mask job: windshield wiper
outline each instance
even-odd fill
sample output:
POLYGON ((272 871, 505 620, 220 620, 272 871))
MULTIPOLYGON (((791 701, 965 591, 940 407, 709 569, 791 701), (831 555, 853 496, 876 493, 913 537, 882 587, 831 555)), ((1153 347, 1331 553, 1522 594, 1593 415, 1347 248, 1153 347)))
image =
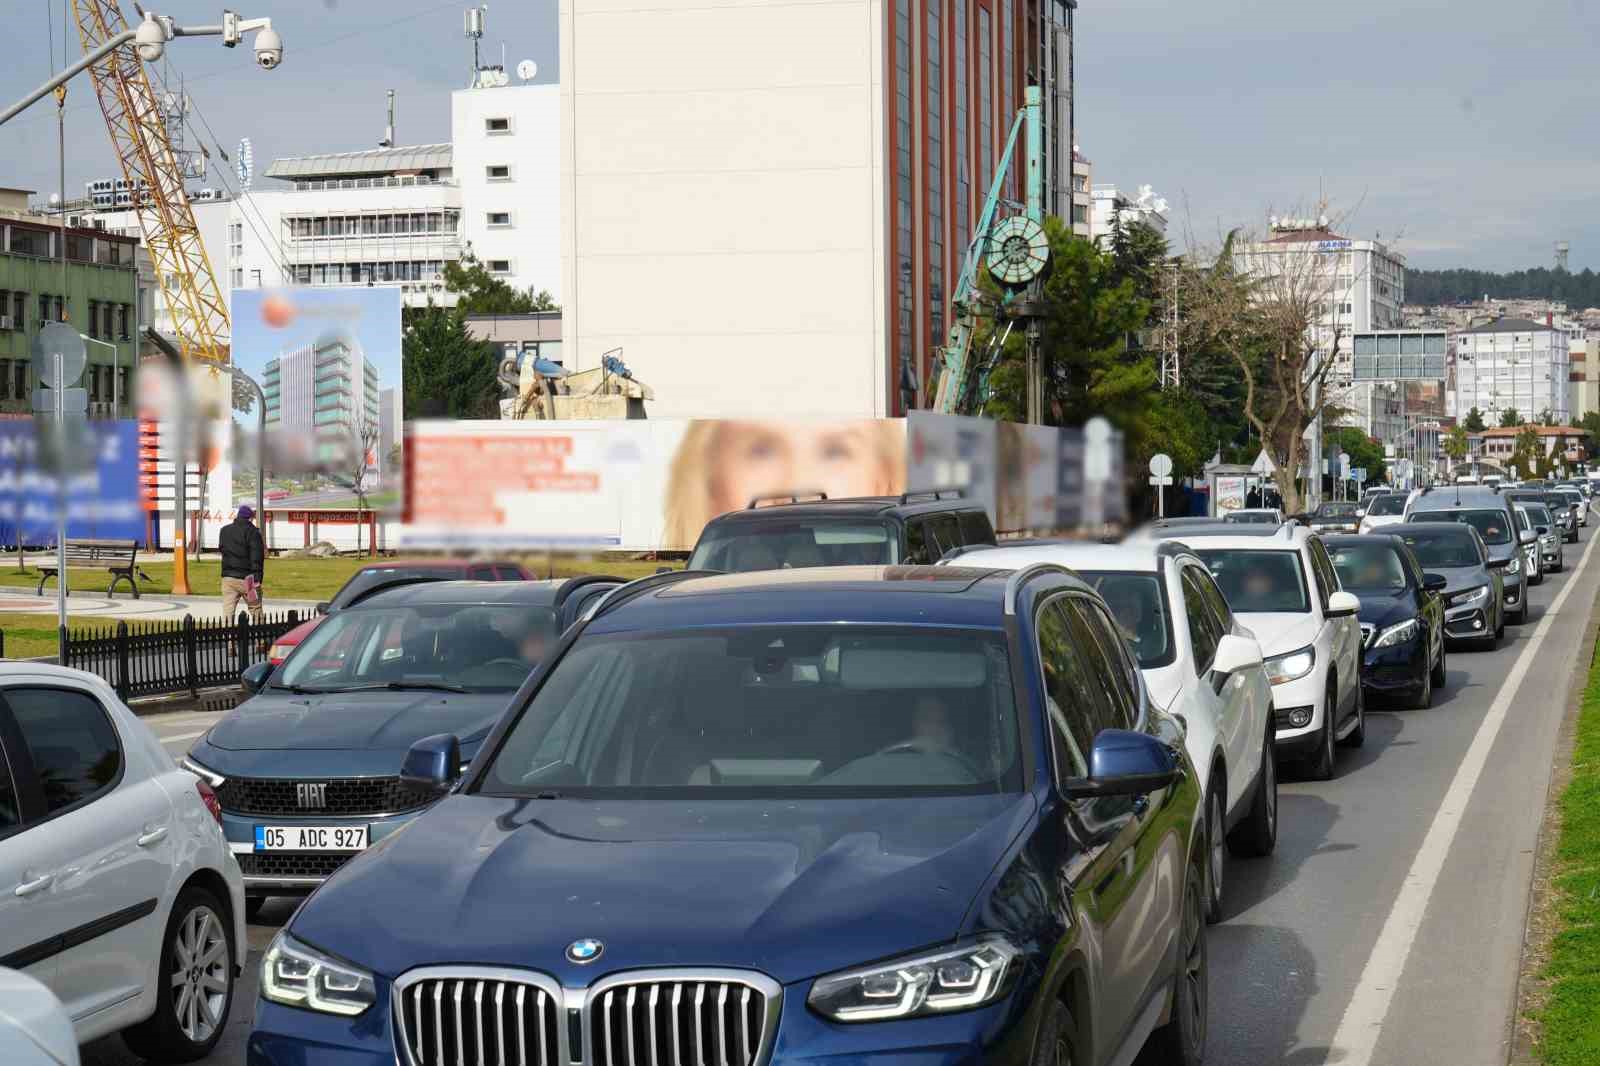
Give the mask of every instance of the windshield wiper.
POLYGON ((446 691, 456 693, 470 693, 470 689, 456 683, 442 680, 399 680, 381 683, 346 686, 331 690, 324 690, 340 693, 378 691, 446 691))
POLYGON ((297 695, 325 694, 334 690, 296 685, 287 685, 275 683, 267 687, 278 690, 287 691, 297 695))

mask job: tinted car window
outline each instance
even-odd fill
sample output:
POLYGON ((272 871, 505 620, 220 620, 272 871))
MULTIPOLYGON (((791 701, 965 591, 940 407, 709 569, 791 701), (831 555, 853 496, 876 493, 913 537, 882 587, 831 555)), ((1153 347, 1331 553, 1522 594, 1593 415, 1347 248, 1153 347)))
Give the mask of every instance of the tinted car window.
POLYGON ((891 528, 883 522, 813 520, 801 521, 770 521, 727 523, 708 529, 693 552, 687 568, 737 572, 748 572, 787 568, 851 565, 889 565, 898 562, 898 546, 891 528))
POLYGON ((1396 493, 1375 496, 1369 503, 1367 507, 1367 516, 1397 516, 1403 514, 1406 496, 1396 493))
POLYGON ((1327 608, 1331 594, 1340 588, 1337 575, 1328 556, 1325 544, 1319 538, 1313 538, 1307 543, 1313 572, 1316 576, 1322 607, 1327 608))
POLYGON ((986 513, 982 511, 963 511, 958 513, 958 520, 963 543, 968 544, 996 544, 996 539, 992 526, 986 513))
POLYGON ((20 824, 20 807, 9 758, 0 743, 0 838, 20 824))
POLYGON ((1199 549, 1195 553, 1207 564, 1233 613, 1290 612, 1304 613, 1311 609, 1299 550, 1288 549, 1270 550, 1252 549, 1199 549))
POLYGON ((1102 595, 1111 608, 1112 619, 1120 635, 1131 647, 1141 669, 1167 665, 1174 657, 1171 619, 1159 580, 1155 574, 1098 571, 1082 571, 1079 575, 1102 595))
POLYGON ((1207 609, 1194 566, 1184 568, 1181 578, 1184 590, 1186 616, 1197 674, 1203 675, 1211 666, 1221 634, 1217 631, 1215 618, 1207 609))
POLYGON ((1125 683, 1107 656, 1087 613, 1086 604, 1073 596, 1056 601, 1066 621, 1069 635, 1085 669, 1083 690, 1086 698, 1085 707, 1093 736, 1106 729, 1127 729, 1133 717, 1128 710, 1125 683))
POLYGON ((89 800, 115 783, 122 767, 122 755, 116 731, 99 701, 87 694, 75 690, 19 687, 3 690, 15 723, 27 747, 43 792, 47 812, 53 812, 89 800))
POLYGON ((1468 532, 1431 531, 1418 533, 1404 532, 1400 534, 1402 540, 1411 549, 1424 570, 1439 568, 1453 568, 1479 566, 1483 562, 1476 542, 1468 532))
POLYGON ((1041 606, 1036 625, 1058 774, 1061 779, 1086 776, 1088 772, 1087 756, 1091 748, 1096 725, 1089 706, 1094 696, 1087 683, 1088 668, 1073 641, 1064 616, 1053 601, 1041 606))
POLYGON ((1117 723, 1113 728, 1131 729, 1136 722, 1140 713, 1139 700, 1142 682, 1132 662, 1128 643, 1123 639, 1103 607, 1089 599, 1076 597, 1068 601, 1093 633, 1108 680, 1107 692, 1110 696, 1117 723))
POLYGON ((1217 624, 1217 632, 1219 637, 1233 632, 1234 619, 1230 608, 1208 572, 1195 569, 1194 575, 1196 583, 1206 602, 1212 617, 1217 624))
POLYGON ((1276 516, 1269 512, 1257 511, 1241 512, 1235 511, 1222 516, 1225 522, 1244 524, 1279 524, 1276 516))
POLYGON ((1332 502, 1321 504, 1314 513, 1315 518, 1344 518, 1355 517, 1360 505, 1354 502, 1332 502))
POLYGON ((942 557, 945 553, 961 545, 959 529, 956 517, 952 514, 930 515, 926 520, 926 525, 935 543, 933 551, 935 559, 942 557))
POLYGON ((1456 522, 1468 525, 1476 529, 1486 543, 1492 545, 1504 545, 1512 542, 1510 520, 1505 509, 1463 509, 1422 512, 1413 512, 1412 521, 1427 521, 1456 522))
POLYGON ((1554 519, 1549 510, 1541 504, 1528 504, 1526 508, 1535 526, 1551 527, 1554 523, 1554 519))
POLYGON ((782 625, 584 636, 559 660, 486 769, 482 791, 516 795, 553 788, 578 796, 822 797, 850 795, 973 795, 1021 791, 1019 733, 1003 634, 976 631, 830 625, 782 625))
POLYGON ((932 557, 932 541, 924 521, 920 519, 907 520, 905 525, 906 547, 905 564, 910 565, 925 565, 934 561, 932 557))
POLYGON ((495 576, 497 580, 504 581, 517 581, 524 580, 523 574, 514 567, 501 565, 494 568, 495 576))
POLYGON ((1404 563, 1393 547, 1369 545, 1334 546, 1330 551, 1333 565, 1344 588, 1366 591, 1399 591, 1405 589, 1408 584, 1404 563))

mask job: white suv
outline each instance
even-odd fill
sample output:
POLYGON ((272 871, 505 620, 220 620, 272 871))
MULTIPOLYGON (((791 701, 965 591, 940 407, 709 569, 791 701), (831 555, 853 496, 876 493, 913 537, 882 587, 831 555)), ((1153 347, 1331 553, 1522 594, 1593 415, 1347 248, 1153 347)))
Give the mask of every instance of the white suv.
POLYGON ((1031 541, 960 549, 944 557, 962 566, 1013 570, 1044 561, 1071 567, 1106 599, 1138 662, 1152 701, 1186 722, 1185 744, 1206 797, 1208 918, 1214 922, 1221 917, 1225 848, 1241 856, 1267 856, 1275 847, 1278 811, 1271 690, 1255 636, 1236 622, 1202 561, 1176 543, 1133 543, 1109 546, 1067 541, 1031 541))
POLYGON ((1174 530, 1151 534, 1166 540, 1182 540, 1210 569, 1238 620, 1258 636, 1272 685, 1278 756, 1306 759, 1312 777, 1331 780, 1336 770, 1335 742, 1357 747, 1364 743, 1364 710, 1360 679, 1362 653, 1358 598, 1342 589, 1321 537, 1305 528, 1287 524, 1275 531, 1263 530, 1257 535, 1174 530))
POLYGON ((186 1062, 208 1055, 223 1032, 246 943, 243 880, 222 833, 219 807, 208 785, 177 767, 159 741, 102 680, 79 671, 24 662, 0 662, 0 966, 24 971, 60 998, 82 1043, 119 1030, 134 1053, 161 1062, 186 1062))

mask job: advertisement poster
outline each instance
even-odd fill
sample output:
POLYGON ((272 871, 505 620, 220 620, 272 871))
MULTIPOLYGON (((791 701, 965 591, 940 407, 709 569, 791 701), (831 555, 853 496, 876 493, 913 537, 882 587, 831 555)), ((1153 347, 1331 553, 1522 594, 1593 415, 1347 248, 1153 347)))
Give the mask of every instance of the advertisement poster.
POLYGON ((759 504, 772 494, 827 494, 829 498, 899 495, 906 487, 905 426, 898 420, 813 421, 652 420, 558 422, 422 421, 409 424, 405 455, 408 483, 402 544, 418 548, 571 548, 688 551, 706 523, 719 514, 759 504), (483 471, 483 476, 462 477, 462 471, 483 471))
POLYGON ((58 518, 64 501, 68 538, 85 539, 146 540, 145 499, 140 487, 138 422, 131 420, 86 422, 94 457, 94 467, 68 479, 64 499, 59 479, 40 468, 34 422, 30 419, 0 420, 0 544, 16 544, 19 527, 21 544, 35 547, 55 544, 58 518))
POLYGON ((1220 516, 1245 507, 1247 492, 1247 478, 1240 476, 1220 476, 1216 478, 1217 494, 1215 504, 1216 514, 1220 516))
POLYGON ((257 470, 264 460, 266 505, 270 508, 367 509, 399 514, 403 500, 404 462, 400 289, 389 286, 234 290, 231 297, 233 363, 237 372, 232 383, 232 492, 234 505, 255 502, 257 470), (257 393, 251 382, 259 386, 265 401, 265 440, 261 439, 257 393))
MULTIPOLYGON (((958 489, 963 497, 984 505, 998 529, 1004 529, 1000 517, 999 465, 1001 461, 1000 423, 984 418, 945 415, 919 411, 910 413, 906 421, 907 447, 906 479, 909 488, 918 491, 958 489)), ((1014 436, 1009 438, 1008 461, 1020 469, 1022 457, 1020 444, 1014 436)), ((1016 513, 1026 504, 1013 496, 1007 500, 1007 509, 1016 513)))

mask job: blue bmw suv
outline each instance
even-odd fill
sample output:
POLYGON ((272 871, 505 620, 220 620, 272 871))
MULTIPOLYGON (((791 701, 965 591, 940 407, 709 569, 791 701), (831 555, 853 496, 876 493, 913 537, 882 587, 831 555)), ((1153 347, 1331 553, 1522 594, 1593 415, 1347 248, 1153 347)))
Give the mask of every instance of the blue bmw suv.
POLYGON ((730 575, 667 573, 616 589, 566 635, 550 664, 527 681, 462 778, 455 736, 427 737, 406 754, 403 778, 448 795, 346 865, 297 911, 267 950, 247 1060, 254 1066, 486 1064, 490 1066, 755 1066, 825 1060, 955 1064, 1127 1062, 1148 1040, 1168 1063, 1202 1062, 1207 1015, 1200 798, 1177 724, 1148 702, 1138 668, 1097 594, 1067 570, 1044 563, 1013 573, 951 567, 819 568, 730 575))

